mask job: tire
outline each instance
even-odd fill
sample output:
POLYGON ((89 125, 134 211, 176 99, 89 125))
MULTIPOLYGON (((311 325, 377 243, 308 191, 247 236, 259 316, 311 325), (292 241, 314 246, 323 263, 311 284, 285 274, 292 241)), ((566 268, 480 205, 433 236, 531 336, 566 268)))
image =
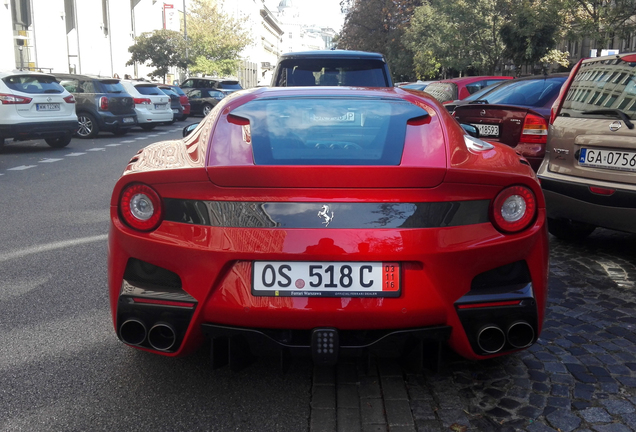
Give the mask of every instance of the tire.
POLYGON ((72 136, 70 134, 55 138, 46 138, 45 141, 50 147, 57 148, 61 148, 65 147, 71 142, 72 136))
POLYGON ((4 138, 0 138, 0 147, 3 147, 5 143, 5 139, 4 138))
POLYGON ((548 218, 548 229, 549 233, 560 239, 568 241, 572 241, 584 239, 592 233, 596 228, 595 226, 588 224, 567 219, 556 219, 548 218))
POLYGON ((121 136, 125 135, 130 132, 130 129, 118 129, 112 132, 115 136, 121 136))
POLYGON ((204 117, 208 115, 209 113, 213 108, 213 106, 209 104, 205 104, 204 106, 203 104, 202 112, 204 117))
POLYGON ((157 125, 153 123, 149 123, 147 124, 141 124, 140 126, 143 130, 148 131, 153 130, 156 126, 157 125))
POLYGON ((93 115, 86 113, 79 113, 78 116, 79 128, 75 134, 80 138, 85 138, 83 139, 94 138, 99 132, 99 127, 93 115))

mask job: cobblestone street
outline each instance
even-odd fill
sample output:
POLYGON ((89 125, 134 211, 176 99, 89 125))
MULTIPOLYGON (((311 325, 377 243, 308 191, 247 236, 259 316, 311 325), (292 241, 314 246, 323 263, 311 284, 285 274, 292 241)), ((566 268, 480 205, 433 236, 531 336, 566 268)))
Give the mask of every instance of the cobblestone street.
POLYGON ((379 359, 367 372, 356 363, 343 363, 334 368, 315 368, 312 395, 311 431, 455 431, 522 431, 537 432, 550 431, 613 432, 636 431, 636 263, 636 236, 598 229, 591 237, 579 243, 566 243, 551 236, 549 299, 545 324, 538 343, 524 351, 492 360, 478 362, 466 361, 446 351, 440 372, 412 373, 390 359, 379 359))

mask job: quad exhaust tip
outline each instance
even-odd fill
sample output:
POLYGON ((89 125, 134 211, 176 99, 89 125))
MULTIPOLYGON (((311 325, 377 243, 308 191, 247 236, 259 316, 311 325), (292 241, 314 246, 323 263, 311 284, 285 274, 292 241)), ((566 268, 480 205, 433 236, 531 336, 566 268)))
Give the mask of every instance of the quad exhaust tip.
POLYGON ((493 354, 502 350, 505 344, 506 340, 505 334, 501 328, 495 325, 486 325, 478 332, 477 339, 478 347, 487 354, 493 354))
POLYGON ((140 345, 144 342, 146 338, 147 332, 145 324, 141 321, 136 319, 129 319, 123 323, 120 327, 120 338, 127 344, 136 346, 140 345))
POLYGON ((152 327, 148 333, 148 342, 153 349, 160 351, 168 351, 176 344, 176 332, 173 326, 164 322, 158 322, 152 327))
POLYGON ((524 321, 519 321, 512 324, 508 327, 507 334, 507 339, 510 345, 516 348, 524 348, 530 346, 534 340, 535 334, 533 327, 528 323, 524 321))

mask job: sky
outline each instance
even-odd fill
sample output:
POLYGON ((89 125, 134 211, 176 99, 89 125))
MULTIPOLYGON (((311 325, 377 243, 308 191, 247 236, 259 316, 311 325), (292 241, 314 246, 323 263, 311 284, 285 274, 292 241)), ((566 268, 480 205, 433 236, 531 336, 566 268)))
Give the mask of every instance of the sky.
MULTIPOLYGON (((340 11, 340 0, 294 0, 294 4, 299 8, 301 21, 306 24, 312 24, 322 26, 331 26, 336 32, 340 32, 344 20, 344 16, 340 11)), ((266 0, 267 7, 273 12, 277 11, 277 7, 281 0, 266 0)))

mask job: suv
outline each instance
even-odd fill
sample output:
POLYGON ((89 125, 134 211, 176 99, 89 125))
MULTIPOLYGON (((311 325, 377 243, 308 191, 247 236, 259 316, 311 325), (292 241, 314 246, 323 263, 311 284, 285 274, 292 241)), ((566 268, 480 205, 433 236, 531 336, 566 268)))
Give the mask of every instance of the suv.
POLYGON ((636 117, 636 53, 630 53, 585 59, 581 61, 574 67, 553 106, 550 116, 546 154, 537 174, 541 182, 546 201, 549 232, 557 237, 568 240, 580 239, 592 233, 597 226, 636 234, 636 117))
POLYGON ((121 84, 119 79, 81 75, 57 74, 53 74, 63 87, 75 96, 77 102, 76 109, 79 125, 76 135, 81 138, 93 138, 101 131, 108 131, 117 136, 126 134, 131 128, 137 124, 137 116, 134 109, 133 97, 128 94, 121 84))
POLYGON ((275 87, 308 86, 347 86, 370 87, 393 87, 387 63, 382 55, 383 54, 359 51, 334 50, 296 52, 286 53, 281 55, 274 72, 271 86, 275 87))
POLYGON ((225 95, 244 89, 237 80, 216 78, 210 78, 202 77, 200 78, 188 78, 179 86, 187 92, 185 89, 213 89, 221 92, 225 95))
POLYGON ((4 144, 4 138, 13 138, 17 140, 44 139, 49 146, 59 148, 69 144, 73 134, 78 128, 74 96, 58 83, 53 75, 23 71, 0 72, 0 146, 4 144))

